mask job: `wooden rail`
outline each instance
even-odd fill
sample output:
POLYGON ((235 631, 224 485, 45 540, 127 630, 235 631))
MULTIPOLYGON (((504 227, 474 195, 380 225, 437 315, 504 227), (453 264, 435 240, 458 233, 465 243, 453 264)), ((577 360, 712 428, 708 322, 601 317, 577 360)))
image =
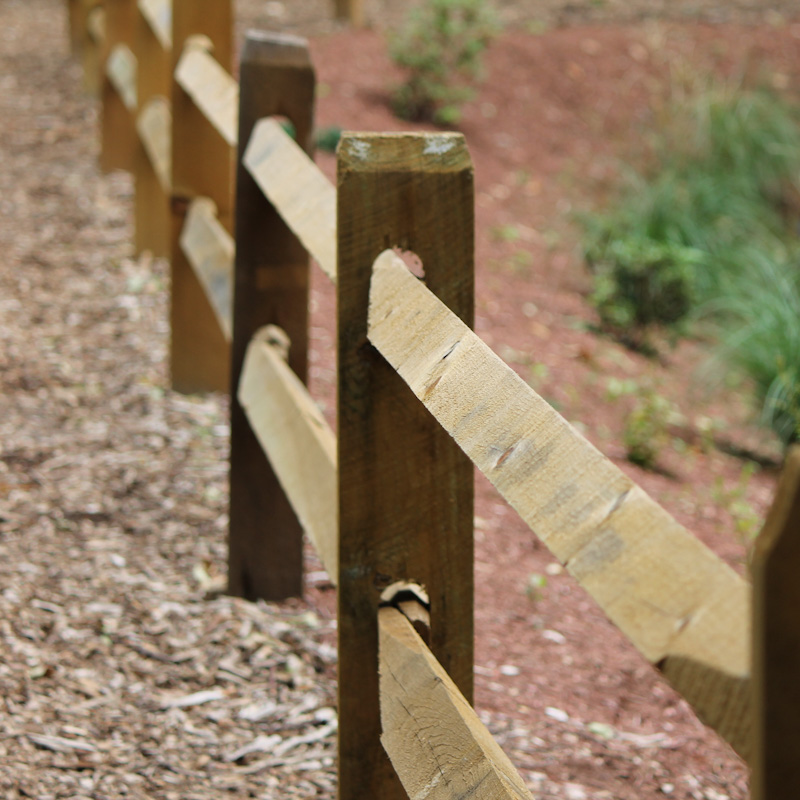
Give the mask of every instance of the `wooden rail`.
POLYGON ((409 797, 433 800, 459 800, 468 796, 479 800, 532 800, 531 794, 508 758, 485 727, 447 672, 435 658, 408 618, 395 607, 383 607, 379 612, 380 650, 380 688, 382 729, 381 741, 409 797), (429 736, 420 736, 421 731, 431 732, 429 736))
POLYGON ((473 176, 463 136, 346 134, 339 148, 336 190, 309 159, 315 82, 305 43, 297 38, 251 34, 244 47, 238 86, 230 76, 230 6, 215 0, 139 0, 136 37, 123 30, 133 0, 109 0, 104 65, 103 160, 120 166, 134 153, 138 215, 149 210, 171 217, 156 224, 141 219, 142 240, 163 241, 172 267, 172 376, 178 389, 225 388, 230 370, 231 420, 230 592, 276 600, 302 591, 302 531, 308 533, 339 592, 339 796, 344 800, 373 796, 398 798, 529 797, 524 785, 470 708, 473 666, 472 464, 479 468, 644 656, 751 765, 754 800, 786 800, 800 796, 800 617, 800 449, 792 454, 754 556, 752 586, 729 569, 586 441, 473 333, 473 176), (339 438, 332 433, 306 391, 309 253, 337 285, 339 438), (414 252, 422 261, 424 279, 413 276, 389 245, 414 252), (293 141, 274 116, 289 118, 298 134, 293 141), (405 600, 397 585, 416 587, 405 600))
POLYGON ((286 362, 290 343, 280 328, 267 326, 255 336, 249 345, 238 391, 238 397, 253 430, 276 472, 282 487, 315 547, 324 567, 334 583, 338 580, 338 524, 334 510, 337 500, 337 457, 335 436, 302 383, 286 362))
POLYGON ((748 748, 749 658, 749 591, 745 582, 674 520, 564 420, 408 271, 404 263, 389 250, 375 262, 371 289, 369 339, 482 472, 648 660, 660 668, 704 720, 745 756, 748 748))
POLYGON ((200 197, 192 200, 181 235, 180 245, 201 283, 214 312, 221 330, 227 342, 232 341, 233 287, 235 246, 233 238, 219 222, 215 205, 209 198, 200 197))

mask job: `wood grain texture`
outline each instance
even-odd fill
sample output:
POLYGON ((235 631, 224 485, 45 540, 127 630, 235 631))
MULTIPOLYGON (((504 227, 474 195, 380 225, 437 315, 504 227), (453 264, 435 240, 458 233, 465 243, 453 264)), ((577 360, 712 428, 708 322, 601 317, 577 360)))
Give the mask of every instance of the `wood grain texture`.
POLYGON ((332 281, 336 280, 336 189, 302 148, 290 137, 277 121, 264 118, 257 123, 244 154, 244 163, 252 177, 298 239, 332 281))
POLYGON ((276 600, 303 594, 303 529, 236 397, 246 350, 253 335, 265 325, 278 325, 290 338, 289 366, 303 383, 307 374, 309 262, 308 254, 257 185, 241 161, 258 119, 279 114, 293 121, 300 142, 310 153, 312 129, 315 79, 306 41, 296 37, 249 33, 242 54, 238 144, 236 251, 232 369, 229 565, 229 592, 246 597, 276 600))
POLYGON ((746 757, 749 737, 750 594, 748 585, 585 440, 411 274, 394 254, 386 251, 375 263, 371 289, 369 340, 406 381, 416 395, 547 546, 589 592, 618 627, 650 662, 658 666, 704 720, 746 757))
POLYGON ((101 124, 100 169, 105 172, 121 169, 132 171, 137 138, 135 130, 136 90, 136 60, 132 50, 134 46, 136 7, 135 0, 107 0, 104 5, 105 11, 105 37, 102 45, 100 58, 101 72, 100 78, 101 124))
POLYGON ((337 206, 338 234, 337 282, 338 320, 340 524, 339 633, 339 741, 340 797, 344 800, 367 797, 400 798, 405 794, 379 742, 380 720, 377 667, 378 653, 377 610, 382 589, 397 580, 411 580, 425 587, 431 602, 431 648, 462 692, 471 700, 473 671, 473 470, 450 438, 413 397, 408 388, 366 340, 371 264, 384 248, 392 245, 415 252, 426 263, 426 284, 469 325, 473 315, 473 171, 463 138, 458 134, 394 135, 345 133, 339 146, 337 206))
POLYGON ((763 529, 755 543, 752 561, 753 594, 753 752, 750 761, 751 771, 750 792, 753 800, 792 800, 800 796, 800 655, 800 493, 800 448, 795 446, 788 455, 775 497, 763 529))
POLYGON ((281 344, 289 343, 284 334, 283 343, 275 334, 279 329, 269 326, 256 335, 249 345, 239 387, 238 397, 247 417, 302 525, 313 544, 333 583, 338 579, 338 539, 336 438, 302 382, 283 359, 281 344))
POLYGON ((183 251, 192 266, 206 293, 226 340, 230 342, 232 338, 233 288, 235 244, 233 238, 218 221, 215 204, 209 198, 196 198, 190 205, 180 240, 183 251))
POLYGON ((236 147, 237 143, 239 87, 235 80, 215 59, 210 53, 199 47, 190 47, 185 49, 176 69, 175 77, 177 82, 190 97, 230 147, 236 147))
POLYGON ((449 676, 424 643, 409 620, 398 609, 387 607, 379 610, 380 652, 380 693, 382 729, 381 741, 409 797, 415 800, 534 800, 517 771, 449 676))
POLYGON ((187 44, 205 40, 221 70, 232 74, 232 38, 233 20, 231 0, 173 0, 171 69, 172 147, 171 157, 172 177, 170 244, 171 281, 170 330, 170 366, 172 387, 180 391, 191 392, 215 390, 228 392, 230 385, 230 349, 203 288, 183 253, 179 241, 189 203, 197 196, 211 198, 217 209, 218 219, 228 232, 233 232, 234 149, 207 120, 204 113, 174 77, 174 72, 187 44))

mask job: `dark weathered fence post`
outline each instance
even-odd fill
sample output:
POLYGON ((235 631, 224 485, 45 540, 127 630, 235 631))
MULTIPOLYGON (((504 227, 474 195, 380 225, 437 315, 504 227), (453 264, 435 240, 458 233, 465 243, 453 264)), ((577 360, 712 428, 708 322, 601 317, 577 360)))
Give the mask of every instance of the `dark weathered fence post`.
POLYGON ((189 203, 196 196, 208 197, 215 202, 220 222, 232 232, 234 155, 231 147, 212 126, 194 102, 174 78, 174 71, 189 41, 194 37, 195 47, 203 41, 207 43, 215 59, 227 72, 232 73, 232 42, 233 18, 230 0, 173 0, 172 19, 172 148, 171 153, 172 181, 170 248, 171 272, 171 298, 170 321, 171 334, 170 363, 172 387, 180 391, 191 392, 215 390, 228 391, 230 375, 230 352, 204 289, 183 252, 179 241, 189 203))
POLYGON ((310 153, 315 79, 306 42, 295 37, 250 33, 247 38, 241 63, 237 182, 236 249, 232 355, 229 592, 250 598, 281 599, 302 594, 302 530, 236 397, 245 351, 255 331, 267 324, 279 325, 290 337, 289 365, 302 380, 306 379, 307 355, 309 256, 264 195, 241 161, 256 122, 265 116, 280 115, 293 122, 299 144, 310 153))
POLYGON ((775 498, 762 531, 756 541, 752 564, 753 592, 753 657, 752 661, 753 709, 753 746, 750 758, 751 776, 750 792, 753 800, 793 800, 800 797, 800 666, 800 448, 794 448, 788 455, 775 498))
POLYGON ((367 340, 368 297, 373 260, 392 245, 415 252, 423 261, 426 285, 468 324, 473 324, 474 174, 463 137, 452 135, 410 135, 346 134, 339 147, 337 220, 338 232, 338 401, 340 566, 339 581, 339 734, 340 798, 346 800, 369 797, 400 798, 405 794, 380 743, 377 615, 381 590, 402 578, 424 585, 431 599, 431 649, 470 702, 473 686, 473 472, 470 462, 367 340))

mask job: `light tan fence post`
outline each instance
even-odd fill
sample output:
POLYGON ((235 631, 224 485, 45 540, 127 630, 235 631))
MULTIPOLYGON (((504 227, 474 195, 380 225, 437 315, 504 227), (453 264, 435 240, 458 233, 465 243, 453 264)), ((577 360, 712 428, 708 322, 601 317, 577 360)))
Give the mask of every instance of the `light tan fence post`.
POLYGON ((105 0, 105 33, 100 62, 101 137, 100 168, 106 173, 116 169, 132 170, 136 142, 135 121, 136 99, 136 63, 132 52, 135 28, 136 0, 105 0), (124 84, 124 92, 119 90, 124 84))
MULTIPOLYGON (((172 181, 170 248, 171 270, 171 299, 170 322, 171 332, 170 363, 172 387, 179 391, 190 392, 217 390, 228 392, 230 375, 230 352, 206 294, 181 248, 179 241, 189 203, 196 196, 208 197, 216 204, 219 220, 228 231, 232 231, 233 199, 233 154, 230 146, 213 127, 173 76, 171 95, 172 115, 172 181)), ((172 73, 191 37, 205 37, 215 59, 228 73, 232 72, 232 10, 230 0, 173 0, 172 73)), ((201 39, 195 38, 193 46, 200 46, 201 39)))
POLYGON ((380 741, 377 615, 381 591, 390 583, 407 578, 424 586, 431 599, 431 649, 470 702, 473 687, 473 471, 469 461, 367 340, 368 297, 373 260, 388 246, 414 251, 423 261, 427 286, 468 324, 473 324, 473 252, 474 246, 473 171, 463 137, 455 135, 410 135, 346 134, 339 147, 337 224, 338 228, 339 510, 340 560, 339 583, 339 754, 341 799, 405 797, 380 741))
POLYGON ((138 65, 138 109, 136 125, 138 135, 133 167, 135 184, 134 207, 135 231, 135 249, 138 254, 148 249, 154 256, 168 256, 170 248, 170 190, 171 170, 168 159, 171 154, 171 118, 169 103, 171 87, 171 37, 170 0, 139 0, 136 18, 135 49, 138 65), (165 164, 158 161, 159 151, 168 157, 165 164))
POLYGON ((99 95, 101 84, 101 67, 104 62, 106 31, 106 8, 96 0, 82 0, 86 27, 81 52, 81 59, 83 70, 84 88, 91 94, 99 95))
POLYGON ((80 54, 86 45, 88 34, 88 17, 91 10, 101 2, 101 0, 67 0, 68 12, 68 24, 71 49, 74 55, 80 54))
POLYGON ((302 529, 238 401, 237 390, 246 348, 256 330, 270 323, 282 328, 290 337, 289 365, 302 380, 306 379, 308 312, 309 256, 265 196, 241 161, 256 123, 262 117, 280 115, 294 123, 298 143, 310 153, 315 79, 306 41, 295 37, 250 33, 246 41, 241 64, 237 182, 236 249, 232 353, 229 592, 249 598, 282 599, 303 594, 302 529))
POLYGON ((349 20, 350 24, 356 27, 361 27, 365 24, 364 9, 364 0, 335 0, 335 15, 337 19, 349 20))
POLYGON ((753 588, 753 657, 752 661, 753 711, 752 727, 754 738, 750 760, 751 774, 750 792, 753 800, 793 800, 800 797, 800 447, 789 452, 774 501, 763 529, 755 543, 752 566, 753 588))

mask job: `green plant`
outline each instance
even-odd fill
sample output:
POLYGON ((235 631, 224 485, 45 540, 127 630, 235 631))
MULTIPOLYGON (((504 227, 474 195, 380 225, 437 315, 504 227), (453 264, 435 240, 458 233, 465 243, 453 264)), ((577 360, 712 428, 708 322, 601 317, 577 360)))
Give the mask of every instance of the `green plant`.
POLYGON ((762 422, 771 428, 785 445, 800 441, 800 253, 789 266, 764 254, 753 253, 749 268, 711 308, 718 322, 720 345, 715 358, 718 374, 732 368, 740 371, 749 377, 753 384, 762 422))
POLYGON ((749 378, 761 408, 761 418, 786 444, 800 439, 800 242, 795 234, 800 210, 800 129, 797 110, 768 90, 747 91, 733 85, 706 85, 662 122, 665 132, 656 142, 650 171, 629 173, 628 182, 612 212, 584 217, 586 261, 595 274, 594 302, 605 325, 635 344, 649 325, 674 325, 688 319, 701 319, 717 332, 720 372, 741 372, 749 378))
POLYGON ((671 403, 652 389, 646 388, 637 397, 633 408, 626 418, 623 434, 623 440, 628 460, 646 469, 652 469, 655 465, 660 451, 668 441, 667 426, 673 411, 671 403))
POLYGON ((736 485, 729 489, 725 487, 724 480, 720 476, 714 481, 713 496, 716 503, 726 508, 733 519, 736 530, 742 540, 751 541, 756 536, 762 524, 763 520, 746 498, 749 485, 752 477, 758 468, 755 462, 749 461, 744 464, 736 485))
POLYGON ((655 147, 654 167, 647 173, 628 172, 628 182, 615 208, 610 213, 584 216, 586 262, 595 270, 598 287, 595 296, 604 320, 640 327, 659 322, 670 324, 685 317, 692 308, 720 295, 738 275, 746 273, 751 249, 772 254, 780 253, 791 235, 785 213, 797 191, 794 182, 800 172, 800 134, 794 109, 767 91, 742 91, 728 85, 707 88, 671 114, 665 122, 666 132, 655 147), (666 292, 666 305, 652 303, 666 292), (633 288, 629 276, 632 269, 636 276, 633 288), (642 282, 654 290, 639 291, 642 282), (673 300, 676 288, 679 294, 677 305, 673 300))
POLYGON ((432 120, 441 124, 456 124, 460 118, 460 106, 474 95, 469 84, 480 76, 482 54, 497 30, 496 18, 489 3, 484 0, 427 0, 422 5, 412 10, 400 32, 390 42, 390 54, 393 60, 407 72, 407 79, 394 92, 392 100, 395 113, 402 118, 412 120, 432 120))
POLYGON ((329 126, 315 130, 314 137, 315 146, 319 149, 323 151, 332 153, 336 151, 337 146, 341 137, 342 131, 341 127, 337 126, 329 126))
POLYGON ((686 317, 693 306, 695 293, 694 286, 697 267, 703 260, 703 252, 678 244, 630 236, 622 239, 599 241, 587 252, 586 257, 595 274, 593 301, 605 325, 622 329, 641 328, 654 324, 673 324, 686 317))
POLYGON ((532 573, 528 578, 525 593, 528 598, 532 603, 542 599, 547 583, 547 578, 543 575, 536 573, 532 573))

